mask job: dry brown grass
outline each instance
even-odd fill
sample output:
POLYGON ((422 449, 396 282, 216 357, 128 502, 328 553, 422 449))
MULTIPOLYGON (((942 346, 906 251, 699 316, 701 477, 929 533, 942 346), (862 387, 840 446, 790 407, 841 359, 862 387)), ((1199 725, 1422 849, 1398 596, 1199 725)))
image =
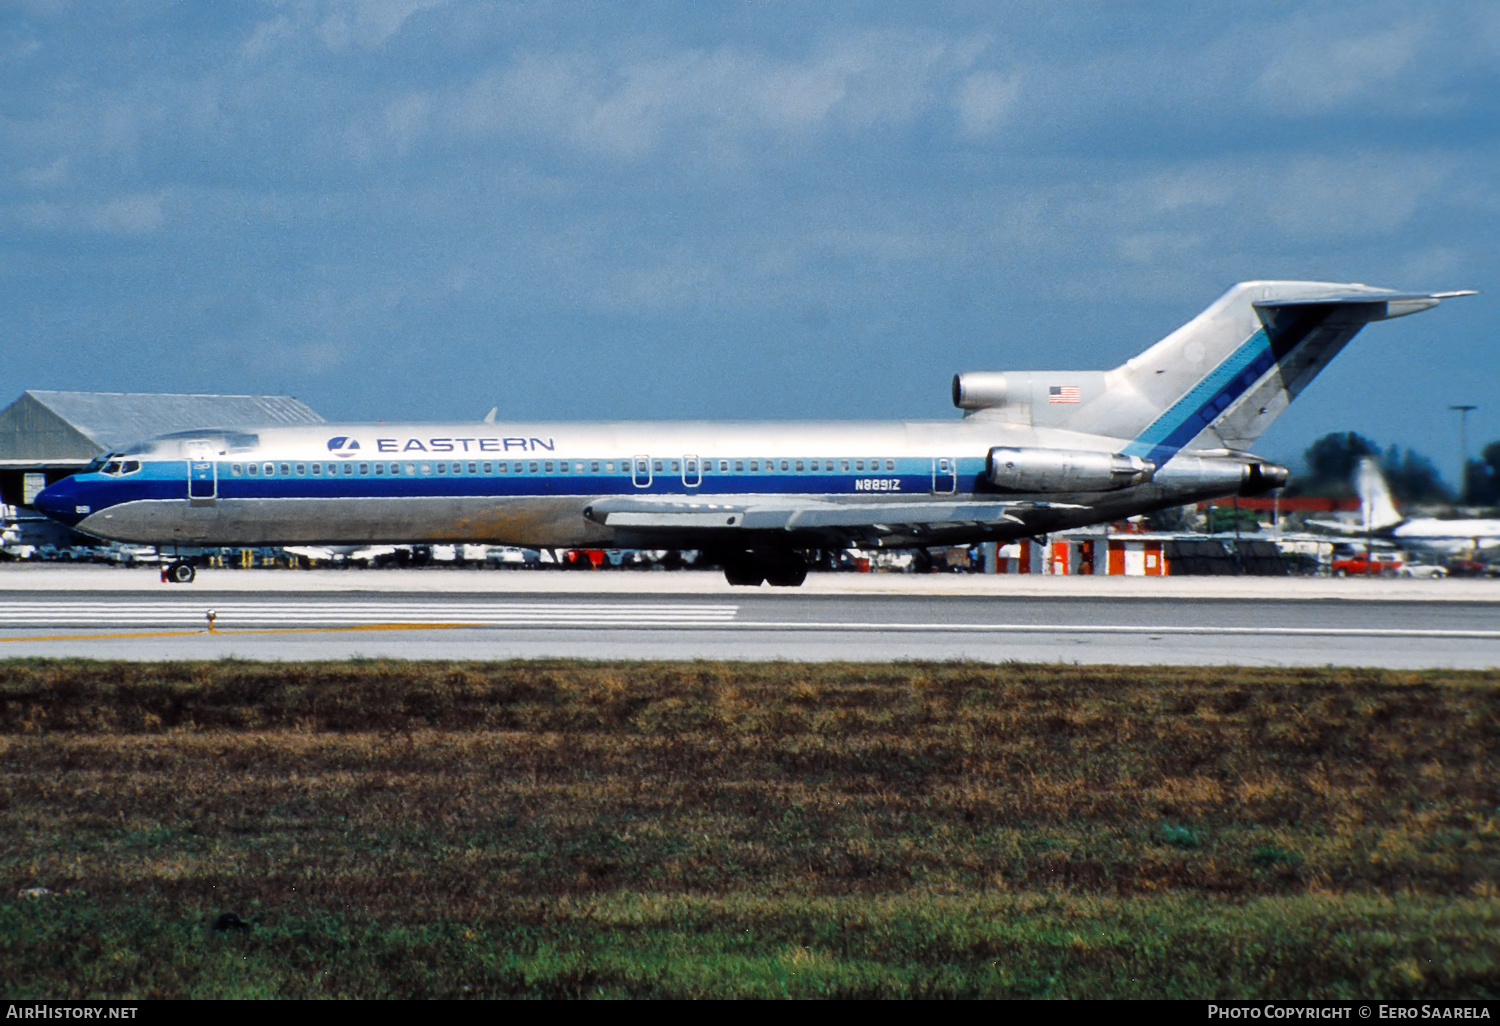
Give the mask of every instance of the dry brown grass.
MULTIPOLYGON (((1409 895, 1477 902, 1493 916, 1500 873, 1500 673, 1031 667, 658 664, 111 664, 16 662, 0 665, 0 865, 10 895, 27 886, 84 890, 100 906, 148 905, 198 917, 231 907, 254 914, 417 924, 547 921, 549 902, 762 898, 906 900, 1057 896, 1243 901, 1409 895)), ((794 946, 779 956, 797 966, 817 957, 794 946)))

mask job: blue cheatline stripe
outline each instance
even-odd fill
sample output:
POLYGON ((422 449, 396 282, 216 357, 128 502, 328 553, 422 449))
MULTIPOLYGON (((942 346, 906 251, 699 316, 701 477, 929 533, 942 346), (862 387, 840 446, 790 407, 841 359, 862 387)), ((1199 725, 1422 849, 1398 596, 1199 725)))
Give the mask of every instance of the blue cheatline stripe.
POLYGON ((1159 464, 1165 462, 1206 427, 1276 364, 1269 337, 1264 330, 1258 330, 1126 446, 1123 453, 1149 459, 1159 464))
MULTIPOLYGON (((324 499, 449 497, 508 498, 611 495, 679 498, 784 494, 855 495, 880 498, 927 497, 933 490, 932 459, 897 457, 895 469, 776 473, 705 471, 698 486, 686 486, 677 473, 655 474, 649 487, 636 487, 630 473, 556 472, 552 473, 413 475, 341 474, 320 476, 234 476, 227 462, 219 462, 217 488, 218 500, 319 498, 324 499), (857 479, 899 479, 900 487, 890 491, 856 488, 857 479)), ((132 500, 186 499, 189 485, 186 462, 179 460, 146 462, 140 471, 123 478, 92 474, 75 476, 58 485, 71 493, 67 502, 89 506, 94 512, 132 500)), ((957 476, 950 491, 946 477, 939 481, 943 494, 972 494, 985 467, 983 458, 953 459, 957 476)))

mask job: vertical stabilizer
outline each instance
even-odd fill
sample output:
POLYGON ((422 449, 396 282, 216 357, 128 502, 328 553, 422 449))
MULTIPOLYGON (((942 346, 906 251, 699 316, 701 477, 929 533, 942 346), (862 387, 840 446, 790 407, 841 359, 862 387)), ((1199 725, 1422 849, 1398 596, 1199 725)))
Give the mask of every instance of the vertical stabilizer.
POLYGON ((1404 293, 1361 285, 1297 281, 1254 281, 1237 284, 1197 317, 1133 359, 1106 373, 1103 393, 1083 406, 1063 427, 1131 440, 1122 452, 1162 464, 1182 449, 1246 449, 1366 323, 1417 313, 1459 293, 1404 293))
POLYGON ((1376 460, 1371 457, 1363 457, 1355 470, 1355 486, 1361 502, 1362 528, 1367 532, 1376 531, 1399 524, 1404 519, 1395 507, 1392 495, 1376 460))

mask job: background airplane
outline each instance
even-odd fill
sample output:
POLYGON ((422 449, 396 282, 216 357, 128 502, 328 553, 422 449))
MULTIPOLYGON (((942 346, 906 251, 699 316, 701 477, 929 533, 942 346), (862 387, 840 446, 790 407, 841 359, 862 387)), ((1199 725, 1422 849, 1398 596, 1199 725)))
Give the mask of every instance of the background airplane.
MULTIPOLYGON (((952 395, 964 418, 940 422, 734 423, 683 422, 414 425, 374 424, 188 432, 157 438, 106 457, 40 493, 36 507, 65 523, 101 537, 159 545, 325 545, 476 542, 535 547, 613 547, 706 550, 733 584, 798 585, 807 575, 803 551, 847 547, 907 547, 1011 540, 1233 494, 1254 495, 1285 483, 1288 471, 1248 452, 1250 445, 1365 324, 1419 312, 1464 292, 1398 292, 1358 284, 1254 280, 1236 285, 1186 325, 1112 371, 969 372, 953 378, 952 395)), ((171 567, 175 579, 191 580, 191 565, 171 567)))
POLYGON ((1500 548, 1500 520, 1468 518, 1407 518, 1398 511, 1388 485, 1375 458, 1363 457, 1355 469, 1354 484, 1361 501, 1359 521, 1309 520, 1309 524, 1346 534, 1390 542, 1403 547, 1453 554, 1500 548))

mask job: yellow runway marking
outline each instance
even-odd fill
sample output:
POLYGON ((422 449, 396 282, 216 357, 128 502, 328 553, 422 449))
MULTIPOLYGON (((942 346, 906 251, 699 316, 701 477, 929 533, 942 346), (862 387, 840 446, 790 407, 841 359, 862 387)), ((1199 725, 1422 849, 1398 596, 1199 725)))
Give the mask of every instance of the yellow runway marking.
POLYGON ((0 642, 32 642, 90 640, 109 640, 201 636, 227 636, 377 631, 420 630, 440 630, 489 626, 476 623, 405 623, 401 624, 377 624, 308 628, 286 628, 227 630, 223 629, 180 631, 90 634, 0 638, 0 642))

